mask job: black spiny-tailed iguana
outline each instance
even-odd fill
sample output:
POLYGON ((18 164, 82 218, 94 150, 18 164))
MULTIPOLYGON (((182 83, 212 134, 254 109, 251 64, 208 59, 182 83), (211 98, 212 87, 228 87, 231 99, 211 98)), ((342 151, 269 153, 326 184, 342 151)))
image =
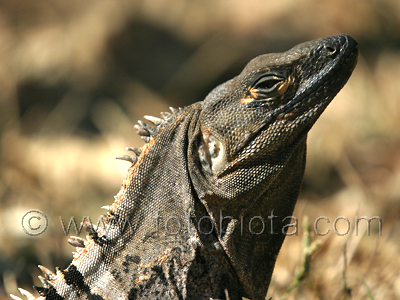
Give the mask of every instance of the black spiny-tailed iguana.
MULTIPOLYGON (((216 88, 201 102, 163 114, 161 119, 149 116, 145 117, 154 127, 139 121, 136 130, 147 142, 141 149, 129 148, 135 155, 120 157, 132 161, 131 166, 114 203, 108 209, 105 227, 95 228, 85 224, 90 233, 87 239, 73 238, 69 242, 78 247, 72 263, 63 271, 57 269, 55 274, 41 266, 43 287, 35 287, 41 296, 38 299, 239 299, 243 296, 254 299, 265 299, 277 255, 283 242, 290 218, 300 190, 305 164, 307 133, 330 102, 348 80, 357 62, 358 50, 356 41, 348 35, 338 35, 301 44, 284 53, 262 55, 250 61, 241 74, 216 88)), ((31 299, 36 299, 32 294, 20 288, 21 293, 31 299)))

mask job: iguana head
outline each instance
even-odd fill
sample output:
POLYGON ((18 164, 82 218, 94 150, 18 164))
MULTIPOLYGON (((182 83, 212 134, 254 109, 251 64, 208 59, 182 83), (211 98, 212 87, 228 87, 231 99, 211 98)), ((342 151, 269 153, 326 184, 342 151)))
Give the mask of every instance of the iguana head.
POLYGON ((327 106, 348 80, 357 62, 358 50, 356 41, 348 35, 339 35, 300 44, 286 52, 259 56, 250 61, 240 75, 214 89, 206 98, 200 117, 199 158, 197 164, 201 166, 193 177, 200 184, 196 186, 203 203, 214 220, 221 243, 240 279, 244 295, 251 298, 265 297, 274 264, 285 234, 300 188, 305 164, 306 134, 327 106))
POLYGON ((240 75, 214 89, 207 97, 200 117, 201 129, 205 146, 203 154, 208 163, 203 167, 209 169, 217 176, 226 172, 240 161, 258 155, 261 159, 264 154, 278 148, 307 133, 316 120, 334 97, 348 80, 357 62, 357 43, 353 38, 347 35, 340 35, 300 44, 286 52, 262 55, 251 60, 243 70, 240 75))

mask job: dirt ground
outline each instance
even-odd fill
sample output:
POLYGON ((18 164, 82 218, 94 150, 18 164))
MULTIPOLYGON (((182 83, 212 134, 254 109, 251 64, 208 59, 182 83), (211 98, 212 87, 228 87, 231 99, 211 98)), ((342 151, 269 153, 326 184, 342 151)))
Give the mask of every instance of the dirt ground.
POLYGON ((124 154, 126 146, 140 147, 143 143, 133 131, 133 125, 145 114, 157 116, 171 106, 184 106, 203 99, 212 88, 238 74, 250 59, 259 54, 284 51, 300 42, 341 33, 351 34, 359 43, 360 55, 358 64, 350 80, 309 133, 307 167, 302 191, 294 215, 298 220, 298 234, 287 237, 278 258, 267 299, 400 299, 400 94, 400 4, 399 0, 363 1, 339 0, 335 1, 197 0, 146 0, 138 1, 68 0, 0 0, 0 299, 7 299, 9 293, 18 294, 17 286, 32 290, 31 285, 40 285, 38 263, 52 269, 58 266, 65 268, 71 260, 73 248, 68 243, 60 222, 60 217, 66 224, 73 215, 79 223, 84 215, 96 220, 104 212, 100 207, 111 203, 130 164, 113 159, 116 155, 124 154), (306 217, 310 220, 312 241, 321 245, 312 257, 308 273, 298 286, 285 295, 302 264, 304 230, 300 224, 306 217), (48 226, 40 236, 30 236, 21 229, 21 218, 32 208, 46 213, 48 226), (367 229, 366 218, 374 218, 367 229))

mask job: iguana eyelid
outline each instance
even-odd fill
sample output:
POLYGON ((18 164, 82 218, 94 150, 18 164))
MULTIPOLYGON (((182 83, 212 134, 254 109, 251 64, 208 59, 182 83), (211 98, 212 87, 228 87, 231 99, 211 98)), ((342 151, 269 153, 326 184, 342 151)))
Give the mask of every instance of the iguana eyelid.
POLYGON ((260 78, 253 87, 249 89, 251 94, 254 99, 259 101, 266 102, 275 100, 278 96, 283 95, 287 90, 294 82, 294 78, 291 74, 286 78, 276 75, 267 75, 260 78), (271 81, 271 87, 264 88, 259 86, 266 83, 267 81, 271 81))
POLYGON ((285 79, 279 76, 273 75, 267 75, 262 77, 256 82, 257 83, 253 86, 258 90, 259 90, 267 92, 274 90, 280 85, 284 82, 285 79))
POLYGON ((289 86, 291 86, 295 81, 293 76, 291 75, 289 75, 287 79, 279 86, 278 91, 281 94, 285 93, 289 86))

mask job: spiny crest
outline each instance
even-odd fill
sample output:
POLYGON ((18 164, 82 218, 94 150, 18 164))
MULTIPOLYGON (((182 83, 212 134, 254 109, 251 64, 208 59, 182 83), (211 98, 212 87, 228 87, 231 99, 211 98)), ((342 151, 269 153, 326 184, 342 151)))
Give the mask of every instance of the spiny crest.
MULTIPOLYGON (((35 300, 36 298, 29 292, 21 288, 18 288, 18 289, 22 295, 26 297, 29 300, 35 300)), ((11 294, 10 297, 16 300, 22 300, 22 299, 16 296, 11 294)))
MULTIPOLYGON (((40 268, 44 275, 44 277, 43 277, 39 275, 38 277, 41 282, 42 282, 43 286, 44 287, 33 286, 36 291, 38 292, 41 297, 37 298, 34 295, 27 291, 21 288, 18 288, 19 292, 29 300, 42 299, 49 293, 49 289, 54 285, 50 282, 56 279, 57 275, 55 274, 47 268, 41 265, 38 265, 39 269, 40 268)), ((13 299, 18 300, 22 300, 21 298, 11 294, 10 297, 13 299)), ((60 272, 58 268, 57 270, 57 274, 61 273, 60 272)))
MULTIPOLYGON (((149 143, 151 139, 155 137, 165 123, 175 119, 177 115, 183 112, 183 108, 179 107, 178 109, 171 107, 169 107, 171 112, 161 112, 161 118, 156 117, 148 115, 144 115, 144 119, 151 123, 153 126, 150 125, 140 120, 138 122, 134 127, 135 132, 147 143, 149 143)), ((134 164, 137 162, 137 158, 141 155, 141 150, 137 148, 131 147, 126 147, 126 150, 134 153, 136 155, 121 155, 114 157, 117 159, 128 161, 134 164)))
MULTIPOLYGON (((144 118, 154 126, 147 124, 140 120, 138 122, 134 127, 134 130, 146 143, 145 147, 162 129, 165 124, 176 119, 179 114, 183 112, 184 108, 177 108, 170 107, 170 112, 161 112, 161 118, 145 115, 144 118)), ((43 272, 44 276, 37 276, 44 286, 42 287, 34 286, 34 289, 38 292, 41 297, 37 298, 29 292, 21 288, 18 289, 21 294, 29 300, 42 299, 49 293, 49 289, 53 286, 52 281, 56 280, 57 277, 60 272, 57 268, 56 274, 51 271, 47 268, 39 264, 39 269, 43 272)), ((76 252, 74 253, 74 258, 80 257, 79 256, 89 242, 98 239, 99 228, 87 221, 81 224, 82 228, 88 233, 87 239, 71 235, 67 242, 72 246, 76 247, 76 252)), ((144 148, 140 149, 133 147, 126 147, 126 150, 132 153, 134 155, 121 155, 114 157, 117 159, 128 161, 134 165, 142 154, 144 148)), ((112 215, 112 206, 105 205, 102 208, 107 210, 108 213, 112 215)), ((17 300, 22 300, 21 298, 11 294, 11 298, 17 300)), ((114 199, 118 199, 116 195, 114 199)))
POLYGON ((85 246, 85 239, 75 236, 70 236, 69 240, 68 238, 68 243, 73 246, 81 248, 84 248, 85 246))
POLYGON ((171 113, 165 112, 161 113, 162 118, 158 118, 153 116, 145 115, 144 118, 145 119, 151 123, 157 127, 154 127, 147 124, 140 120, 137 122, 139 123, 134 126, 134 128, 137 134, 141 136, 141 137, 146 143, 157 134, 164 123, 169 121, 173 119, 173 117, 175 117, 184 109, 180 108, 176 109, 177 108, 170 107, 170 109, 171 113))

